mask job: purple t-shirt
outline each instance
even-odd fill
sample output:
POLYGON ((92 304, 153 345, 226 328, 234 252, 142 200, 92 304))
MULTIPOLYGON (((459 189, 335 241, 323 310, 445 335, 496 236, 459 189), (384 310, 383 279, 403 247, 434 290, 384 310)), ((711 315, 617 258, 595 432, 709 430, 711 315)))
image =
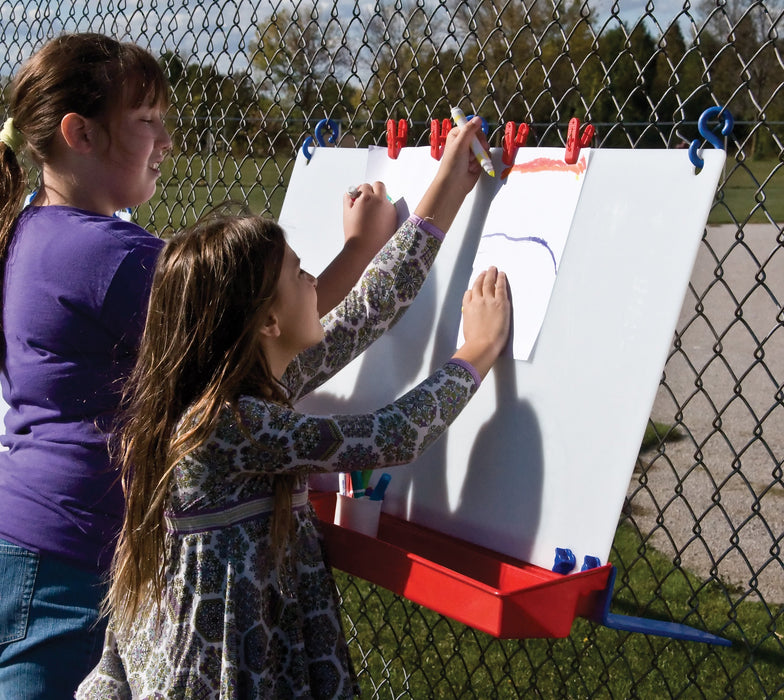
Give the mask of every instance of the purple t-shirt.
POLYGON ((153 267, 164 242, 132 223, 67 207, 27 207, 19 216, 6 263, 2 305, 5 357, 0 378, 3 396, 9 408, 5 418, 6 433, 0 440, 9 449, 0 453, 0 537, 34 551, 49 552, 91 570, 106 569, 122 516, 122 496, 115 470, 110 466, 103 427, 110 425, 123 381, 132 367, 143 327, 153 267))

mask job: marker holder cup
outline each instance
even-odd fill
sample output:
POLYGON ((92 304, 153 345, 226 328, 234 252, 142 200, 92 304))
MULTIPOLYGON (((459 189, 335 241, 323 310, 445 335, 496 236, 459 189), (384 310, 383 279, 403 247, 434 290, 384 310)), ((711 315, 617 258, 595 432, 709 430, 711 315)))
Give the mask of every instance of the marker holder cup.
POLYGON ((382 500, 372 500, 368 498, 354 498, 337 493, 334 523, 340 526, 374 538, 377 536, 382 500))

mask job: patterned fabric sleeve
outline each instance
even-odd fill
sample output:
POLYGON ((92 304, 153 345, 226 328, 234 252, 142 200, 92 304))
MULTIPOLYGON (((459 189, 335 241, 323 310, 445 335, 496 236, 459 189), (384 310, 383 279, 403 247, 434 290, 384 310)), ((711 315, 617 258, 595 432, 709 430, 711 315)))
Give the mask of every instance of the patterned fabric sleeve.
POLYGON ((365 350, 387 330, 393 326, 413 301, 425 280, 442 242, 443 233, 413 215, 401 225, 396 233, 377 255, 360 280, 342 302, 321 321, 326 335, 322 342, 298 356, 287 369, 283 381, 293 402, 313 391, 365 350))
POLYGON ((205 458, 201 451, 214 455, 230 448, 235 456, 232 466, 235 477, 244 474, 322 471, 350 471, 356 469, 387 467, 411 462, 439 437, 454 420, 476 390, 478 383, 476 373, 462 363, 449 361, 428 378, 392 403, 370 414, 319 416, 303 414, 285 406, 249 397, 241 397, 240 409, 245 427, 254 438, 250 439, 234 423, 228 411, 213 437, 191 456, 198 462, 205 458))

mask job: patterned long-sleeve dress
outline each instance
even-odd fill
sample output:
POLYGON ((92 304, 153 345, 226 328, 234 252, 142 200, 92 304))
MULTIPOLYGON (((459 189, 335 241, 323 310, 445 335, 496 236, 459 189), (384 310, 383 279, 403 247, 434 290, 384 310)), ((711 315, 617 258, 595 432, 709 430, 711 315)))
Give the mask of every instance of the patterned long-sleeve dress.
MULTIPOLYGON (((447 428, 474 392, 479 381, 470 367, 451 361, 398 400, 370 414, 317 416, 253 397, 240 398, 241 417, 253 440, 238 427, 230 410, 225 412, 211 437, 176 466, 170 485, 170 498, 166 516, 167 542, 166 591, 159 621, 151 609, 140 614, 129 638, 119 638, 110 620, 101 661, 77 690, 77 698, 351 698, 359 692, 341 625, 334 582, 324 558, 316 517, 307 499, 307 477, 310 472, 386 467, 412 461, 447 428), (270 536, 270 515, 276 474, 296 475, 293 502, 295 521, 288 567, 276 567, 270 536)), ((324 319, 325 341, 296 358, 283 379, 295 400, 328 379, 392 325, 419 290, 441 243, 420 220, 406 222, 379 254, 344 302, 324 319)))

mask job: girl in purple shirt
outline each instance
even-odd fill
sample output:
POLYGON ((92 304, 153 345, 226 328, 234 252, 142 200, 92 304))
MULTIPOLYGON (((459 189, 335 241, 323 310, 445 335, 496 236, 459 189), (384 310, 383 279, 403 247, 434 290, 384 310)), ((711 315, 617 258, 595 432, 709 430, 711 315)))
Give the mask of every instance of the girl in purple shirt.
MULTIPOLYGON (((113 217, 113 212, 142 204, 154 194, 162 162, 173 145, 163 122, 169 99, 167 80, 155 58, 141 48, 97 34, 66 34, 48 42, 20 69, 11 86, 9 116, 0 132, 0 274, 2 278, 1 384, 8 410, 0 457, 0 673, 0 697, 18 699, 68 697, 98 658, 104 627, 96 622, 123 508, 122 493, 108 454, 104 429, 111 424, 123 381, 133 364, 144 320, 152 271, 163 242, 136 225, 113 217), (19 213, 29 186, 17 156, 24 148, 42 173, 32 204, 19 213)), ((393 234, 395 214, 380 183, 363 186, 367 196, 344 202, 346 246, 323 280, 318 307, 325 312, 342 298, 378 249, 393 234)))

